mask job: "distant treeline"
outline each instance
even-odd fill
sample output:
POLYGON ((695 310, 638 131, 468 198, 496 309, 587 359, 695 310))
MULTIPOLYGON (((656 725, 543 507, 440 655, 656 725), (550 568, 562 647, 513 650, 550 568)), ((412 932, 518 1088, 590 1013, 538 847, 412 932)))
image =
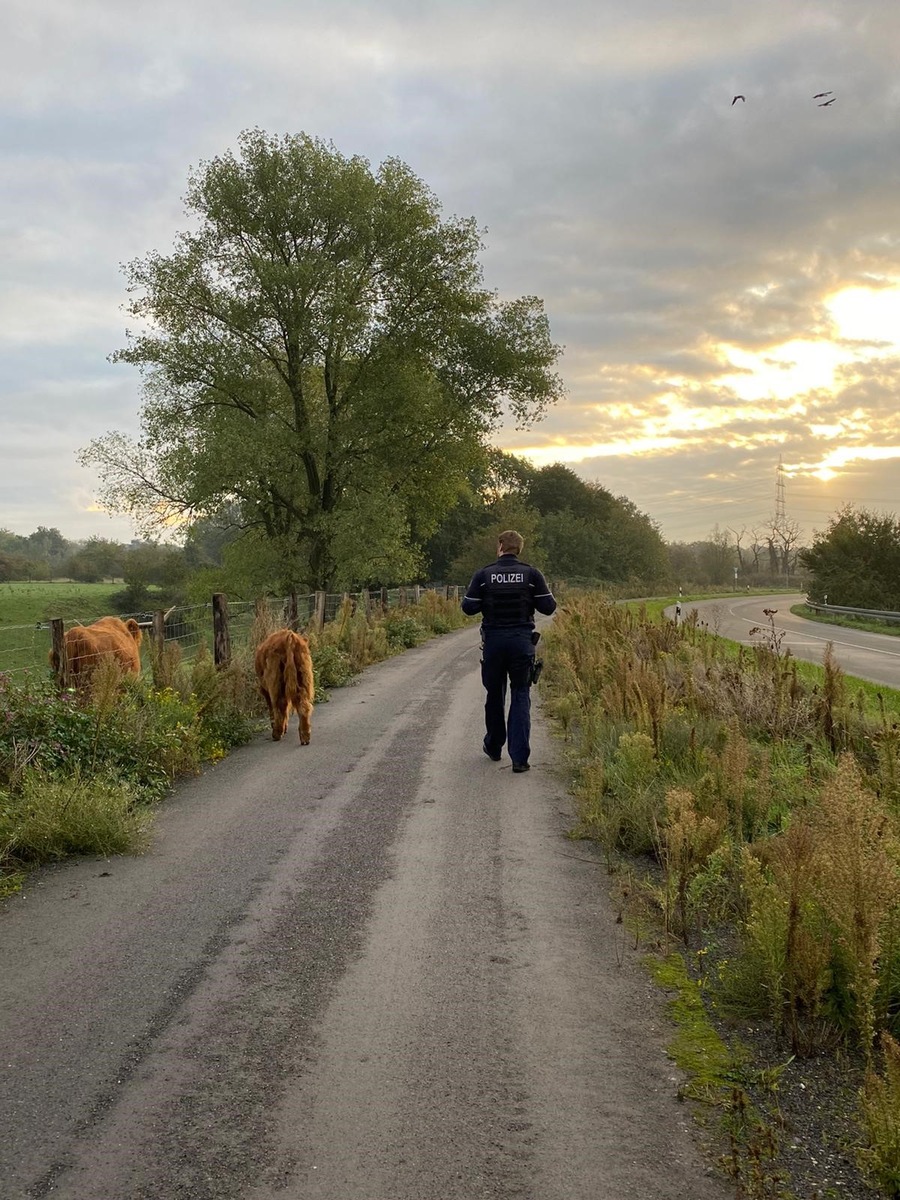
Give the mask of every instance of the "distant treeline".
MULTIPOLYGON (((386 561, 363 577, 345 580, 347 587, 391 587, 410 582, 409 559, 415 561, 417 581, 466 582, 472 573, 495 555, 497 532, 516 527, 526 539, 524 558, 539 565, 551 579, 588 585, 633 588, 636 594, 668 587, 768 586, 798 580, 798 537, 778 538, 778 530, 711 531, 707 539, 666 544, 655 521, 625 496, 615 496, 598 482, 586 482, 562 463, 536 468, 523 459, 497 451, 486 456, 451 500, 434 533, 409 547, 397 563, 386 561)), ((69 542, 58 529, 41 526, 26 537, 0 528, 0 582, 68 578, 81 583, 123 579, 122 608, 133 611, 146 603, 151 588, 173 604, 215 590, 252 596, 279 586, 275 565, 243 522, 237 505, 186 525, 178 543, 138 540, 125 544, 100 537, 69 542)))

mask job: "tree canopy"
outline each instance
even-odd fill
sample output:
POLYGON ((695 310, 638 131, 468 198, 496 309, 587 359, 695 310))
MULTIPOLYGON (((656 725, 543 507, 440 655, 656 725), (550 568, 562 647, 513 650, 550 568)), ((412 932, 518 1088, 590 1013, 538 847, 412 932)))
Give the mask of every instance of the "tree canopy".
POLYGON ((586 482, 567 466, 557 463, 537 469, 523 459, 496 451, 469 475, 466 487, 427 546, 433 578, 463 580, 495 555, 498 533, 504 528, 516 528, 526 539, 525 557, 554 579, 588 583, 650 583, 667 579, 670 569, 665 545, 655 524, 626 497, 615 497, 598 483, 586 482))
POLYGON ((539 298, 500 299, 482 285, 479 233, 473 219, 442 219, 437 198, 405 164, 390 157, 374 172, 368 162, 303 133, 279 138, 252 129, 239 137, 238 149, 202 164, 191 174, 185 202, 192 229, 178 235, 171 255, 152 253, 127 266, 131 313, 140 327, 113 359, 138 366, 143 374, 142 438, 136 443, 114 432, 89 445, 82 458, 100 468, 106 506, 132 514, 147 529, 209 515, 237 505, 247 550, 256 563, 267 559, 274 583, 331 587, 378 580, 390 569, 411 574, 417 565, 417 548, 434 531, 500 420, 510 413, 522 427, 539 418, 563 391, 554 368, 559 355, 539 298))
POLYGON ((811 546, 800 552, 800 559, 812 574, 809 592, 813 599, 843 606, 882 610, 900 611, 900 522, 894 514, 882 514, 849 505, 841 509, 831 520, 826 531, 816 535, 811 546))
POLYGON ((647 583, 665 578, 669 572, 668 556, 658 527, 625 496, 615 497, 599 483, 582 480, 570 467, 557 463, 533 471, 528 483, 527 500, 542 515, 541 534, 545 549, 547 568, 555 577, 621 583, 631 580, 647 583))

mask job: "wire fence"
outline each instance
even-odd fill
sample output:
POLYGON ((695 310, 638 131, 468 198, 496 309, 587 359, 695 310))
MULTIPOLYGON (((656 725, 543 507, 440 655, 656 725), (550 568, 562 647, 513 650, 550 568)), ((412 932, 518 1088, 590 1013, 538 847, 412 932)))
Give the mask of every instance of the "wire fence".
MULTIPOLYGON (((385 612, 417 603, 429 593, 457 600, 464 590, 456 585, 431 584, 351 593, 315 593, 278 598, 268 597, 255 602, 235 601, 214 597, 206 604, 172 607, 165 611, 113 614, 124 620, 135 619, 142 630, 141 658, 143 670, 150 670, 151 645, 164 646, 177 645, 183 660, 190 661, 201 653, 209 653, 219 660, 221 650, 217 650, 216 623, 224 618, 224 639, 233 650, 250 646, 255 622, 264 612, 270 627, 292 626, 302 630, 332 622, 340 613, 345 602, 371 613, 385 612)), ((57 641, 73 626, 91 623, 72 619, 53 619, 20 626, 0 626, 0 674, 43 675, 52 674, 51 661, 55 626, 57 641)))

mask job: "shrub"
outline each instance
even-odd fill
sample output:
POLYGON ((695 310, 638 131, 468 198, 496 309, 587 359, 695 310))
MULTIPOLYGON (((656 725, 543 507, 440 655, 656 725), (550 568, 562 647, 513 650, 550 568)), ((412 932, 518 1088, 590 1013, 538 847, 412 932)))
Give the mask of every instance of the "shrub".
POLYGON ((49 777, 31 769, 25 774, 18 794, 0 793, 0 864, 9 857, 20 861, 56 859, 72 853, 93 853, 103 855, 133 851, 143 846, 149 820, 148 810, 137 807, 135 792, 122 781, 106 776, 83 778, 78 774, 62 779, 49 777))
POLYGON ((423 625, 413 616, 402 612, 388 614, 384 621, 384 627, 389 647, 395 651, 415 647, 425 640, 428 634, 423 625))
POLYGON ((353 676, 352 664, 349 654, 334 644, 325 643, 315 648, 312 652, 313 665, 316 683, 316 701, 319 702, 326 697, 322 694, 324 689, 345 686, 353 676))
POLYGON ((89 761, 96 739, 96 719, 89 709, 80 703, 74 691, 58 693, 49 681, 40 681, 27 676, 14 684, 9 677, 0 677, 0 787, 16 788, 24 763, 43 772, 52 772, 69 764, 89 761))
MULTIPOLYGON (((198 771, 204 761, 214 760, 256 733, 264 709, 253 667, 254 648, 267 633, 284 625, 284 613, 258 604, 246 649, 236 651, 229 667, 217 670, 203 644, 192 662, 184 662, 178 643, 169 639, 160 654, 151 647, 152 678, 124 679, 114 664, 99 664, 87 693, 59 692, 52 682, 27 675, 15 681, 0 673, 0 892, 7 893, 22 876, 15 864, 78 852, 111 853, 136 847, 146 826, 147 812, 135 806, 161 797, 179 776, 198 771)), ((318 703, 326 698, 325 688, 344 686, 357 671, 429 636, 467 623, 456 605, 433 593, 425 593, 421 605, 389 614, 385 620, 345 601, 337 620, 310 635, 318 703)))
POLYGON ((459 602, 448 599, 436 591, 428 591, 423 594, 418 605, 413 606, 412 611, 423 626, 430 634, 443 635, 454 629, 461 628, 472 620, 463 614, 459 602))
POLYGON ((717 821, 714 817, 698 815, 693 794, 689 790, 676 788, 668 790, 665 800, 665 818, 661 833, 661 853, 666 876, 665 881, 667 928, 672 928, 687 944, 694 911, 689 890, 694 878, 718 845, 725 823, 724 813, 717 821))
POLYGON ((79 852, 111 853, 134 848, 146 823, 146 813, 137 815, 134 805, 161 797, 179 775, 196 772, 204 761, 221 757, 229 747, 247 739, 256 727, 256 718, 247 712, 247 697, 252 677, 240 663, 218 673, 202 654, 191 666, 177 665, 170 687, 156 689, 145 679, 124 680, 114 664, 104 664, 95 672, 88 694, 60 693, 48 682, 26 677, 16 682, 0 676, 0 867, 9 873, 15 861, 32 861, 79 852))
POLYGON ((616 829, 615 845, 634 853, 658 852, 658 830, 662 814, 664 801, 663 789, 660 782, 660 765, 655 753, 652 739, 646 733, 622 733, 618 740, 618 746, 606 765, 606 790, 605 803, 608 809, 607 824, 610 830, 616 829))
POLYGON ((580 817, 576 833, 601 839, 606 847, 657 854, 664 871, 651 865, 646 882, 630 889, 654 896, 672 928, 684 935, 695 925, 707 928, 708 980, 720 980, 719 997, 734 1014, 769 1018, 799 1056, 854 1038, 868 1059, 881 1032, 884 1073, 869 1071, 861 1105, 870 1142, 863 1156, 873 1181, 900 1198, 900 784, 900 732, 893 697, 877 689, 849 688, 829 653, 822 669, 794 662, 775 629, 761 631, 764 643, 749 649, 718 639, 695 622, 657 624, 595 593, 567 597, 546 637, 544 691, 548 711, 560 722, 568 744, 580 817))

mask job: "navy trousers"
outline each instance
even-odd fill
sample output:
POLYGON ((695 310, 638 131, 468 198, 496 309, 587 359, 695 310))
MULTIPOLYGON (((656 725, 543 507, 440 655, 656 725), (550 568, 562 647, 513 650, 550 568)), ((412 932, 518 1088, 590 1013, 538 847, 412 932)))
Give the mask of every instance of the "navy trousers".
POLYGON ((529 629, 493 630, 484 630, 482 662, 482 680, 486 690, 485 715, 486 733, 484 744, 488 753, 498 756, 507 740, 510 757, 514 763, 527 763, 530 755, 530 699, 531 671, 535 650, 529 629), (508 720, 506 716, 507 682, 510 690, 510 702, 508 720))

